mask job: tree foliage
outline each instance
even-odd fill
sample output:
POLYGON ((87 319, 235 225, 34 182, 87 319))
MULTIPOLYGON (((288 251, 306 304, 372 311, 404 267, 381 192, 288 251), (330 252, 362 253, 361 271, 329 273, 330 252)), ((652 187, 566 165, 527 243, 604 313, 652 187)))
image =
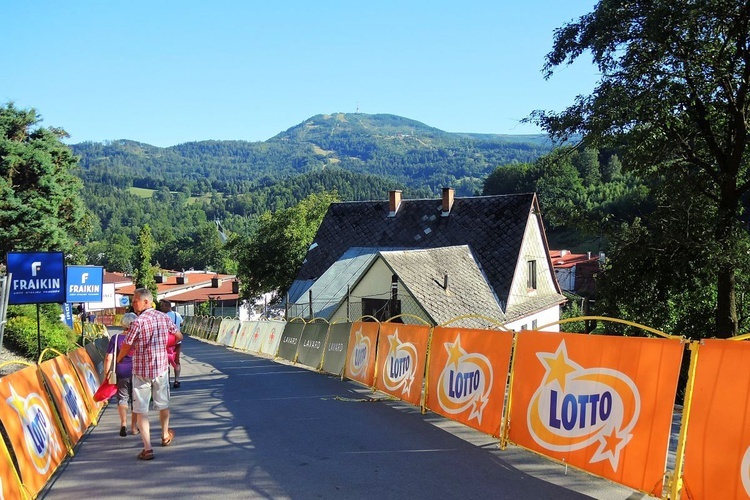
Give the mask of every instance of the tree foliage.
POLYGON ((320 194, 311 194, 294 206, 273 212, 266 212, 259 217, 256 231, 249 237, 238 239, 229 244, 238 264, 238 276, 241 283, 241 294, 243 298, 255 298, 269 291, 278 291, 282 296, 290 287, 300 267, 310 245, 330 204, 339 200, 336 193, 324 192, 320 194))
POLYGON ((538 194, 546 225, 551 229, 553 235, 560 230, 578 233, 577 240, 600 237, 616 238, 622 223, 629 223, 653 208, 649 186, 632 173, 621 173, 619 160, 616 153, 592 148, 577 149, 568 146, 557 149, 530 164, 520 164, 501 166, 494 170, 485 181, 483 195, 490 195, 534 192, 538 194))
POLYGON ((138 264, 135 270, 134 281, 135 288, 148 288, 156 298, 157 294, 157 287, 154 275, 154 268, 152 262, 152 257, 155 246, 155 242, 150 227, 147 223, 141 229, 138 238, 138 245, 136 251, 136 260, 138 264))
POLYGON ((72 260, 77 261, 80 257, 76 249, 77 241, 87 236, 89 224, 86 208, 80 197, 81 182, 74 172, 76 160, 69 147, 60 141, 68 135, 61 129, 37 127, 41 119, 34 109, 20 110, 10 103, 0 106, 0 254, 4 255, 9 251, 33 250, 52 251, 61 251, 72 260))
MULTIPOLYGON (((637 0, 625 3, 615 0, 601 0, 592 12, 556 30, 552 51, 547 56, 545 70, 550 77, 557 67, 572 62, 584 54, 590 54, 602 75, 592 95, 578 97, 574 104, 561 113, 538 111, 530 117, 556 138, 567 138, 580 133, 589 145, 616 148, 624 165, 655 185, 663 185, 671 195, 659 201, 667 204, 660 211, 662 217, 684 228, 694 222, 682 210, 682 194, 688 193, 700 208, 702 234, 708 239, 697 242, 680 258, 709 266, 704 272, 715 284, 715 324, 710 330, 713 335, 725 337, 737 334, 739 329, 736 291, 747 245, 747 227, 740 217, 744 210, 742 199, 750 189, 748 166, 750 66, 750 9, 745 2, 714 0, 699 2, 656 0, 637 0)), ((648 236, 666 244, 652 244, 652 258, 665 262, 672 251, 658 224, 649 224, 648 236)))

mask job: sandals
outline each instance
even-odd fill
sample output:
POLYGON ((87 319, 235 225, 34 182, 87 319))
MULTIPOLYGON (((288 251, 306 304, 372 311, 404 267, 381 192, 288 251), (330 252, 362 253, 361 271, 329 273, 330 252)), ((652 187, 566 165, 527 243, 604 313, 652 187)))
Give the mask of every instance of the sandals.
POLYGON ((161 443, 162 446, 167 446, 171 445, 174 437, 174 430, 170 428, 169 430, 168 428, 168 434, 167 438, 162 438, 161 443))
POLYGON ((173 384, 173 388, 176 389, 180 388, 180 383, 179 381, 175 381, 173 384))
MULTIPOLYGON (((145 450, 144 448, 137 456, 138 460, 143 460, 145 461, 154 459, 154 454, 153 449, 145 450)), ((168 434, 167 438, 162 438, 161 442, 162 446, 167 446, 171 445, 174 437, 174 429, 168 429, 168 434)))

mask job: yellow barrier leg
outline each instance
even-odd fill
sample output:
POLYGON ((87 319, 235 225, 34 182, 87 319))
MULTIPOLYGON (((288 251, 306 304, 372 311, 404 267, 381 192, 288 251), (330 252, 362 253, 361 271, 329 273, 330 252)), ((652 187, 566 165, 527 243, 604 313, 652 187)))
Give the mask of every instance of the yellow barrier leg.
POLYGON ((509 433, 510 421, 510 415, 512 403, 512 389, 514 380, 515 354, 516 346, 517 348, 518 335, 514 333, 511 352, 511 361, 509 369, 509 376, 507 382, 508 385, 506 393, 507 393, 507 398, 505 406, 505 413, 502 422, 502 427, 500 439, 500 449, 505 450, 507 446, 509 433))
POLYGON ((690 342, 688 346, 691 353, 690 362, 682 415, 676 455, 675 469, 671 478, 668 491, 668 498, 671 500, 679 500, 681 493, 683 481, 682 477, 684 461, 684 456, 685 444, 692 401, 692 397, 700 342, 690 342))

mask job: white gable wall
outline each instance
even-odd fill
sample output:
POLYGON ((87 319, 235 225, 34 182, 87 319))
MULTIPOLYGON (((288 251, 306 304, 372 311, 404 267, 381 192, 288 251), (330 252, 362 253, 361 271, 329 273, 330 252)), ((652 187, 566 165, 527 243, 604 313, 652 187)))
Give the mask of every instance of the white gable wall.
MULTIPOLYGON (((523 310, 523 303, 545 296, 558 295, 555 283, 554 271, 550 267, 547 252, 536 215, 531 213, 528 219, 509 295, 507 301, 506 312, 512 316, 514 310, 523 310), (527 288, 528 278, 528 261, 536 261, 537 284, 535 289, 531 290, 527 288)), ((530 329, 535 318, 539 326, 559 320, 559 305, 525 317, 521 319, 512 321, 505 326, 519 330, 524 323, 530 329), (513 325, 517 325, 517 329, 513 325)), ((558 327, 553 331, 560 331, 558 327)))
POLYGON ((550 267, 540 229, 534 214, 530 214, 527 224, 509 295, 507 302, 507 310, 513 309, 529 299, 546 295, 556 295, 557 291, 553 275, 553 271, 550 267), (528 267, 527 262, 531 260, 536 260, 537 278, 537 286, 535 290, 527 290, 528 275, 527 271, 528 267))
MULTIPOLYGON (((391 281, 393 273, 379 255, 374 263, 365 273, 357 284, 350 291, 353 304, 350 311, 352 321, 358 319, 361 314, 361 297, 383 299, 390 299, 391 289, 391 281)), ((397 293, 402 305, 402 313, 411 313, 427 320, 429 319, 426 313, 406 290, 399 280, 397 293), (411 299, 409 303, 418 310, 403 310, 404 300, 407 296, 411 299)), ((330 319, 331 324, 336 320, 345 321, 347 317, 347 304, 344 300, 339 308, 334 312, 330 319)), ((404 323, 414 323, 415 321, 407 317, 403 319, 404 323)))
MULTIPOLYGON (((544 310, 515 321, 508 323, 504 325, 507 330, 520 331, 526 329, 531 330, 558 321, 560 317, 560 306, 554 306, 544 310)), ((543 331, 558 332, 560 331, 559 324, 556 324, 543 329, 543 331)))

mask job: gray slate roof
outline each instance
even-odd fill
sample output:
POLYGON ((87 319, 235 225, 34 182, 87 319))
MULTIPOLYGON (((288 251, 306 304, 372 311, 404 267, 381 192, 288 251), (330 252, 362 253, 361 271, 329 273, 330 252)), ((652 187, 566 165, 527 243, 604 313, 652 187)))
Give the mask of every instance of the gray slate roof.
MULTIPOLYGON (((451 319, 468 314, 476 314, 488 317, 503 323, 505 316, 488 284, 477 265, 471 251, 467 245, 429 249, 397 251, 381 251, 380 255, 399 278, 403 284, 437 324, 441 324, 451 319), (448 278, 446 288, 444 276, 447 272, 448 278)), ((466 318, 450 324, 453 326, 461 326, 471 328, 486 328, 492 324, 477 318, 466 318)))
MULTIPOLYGON (((298 282, 302 283, 308 283, 308 287, 301 291, 294 302, 295 307, 293 314, 299 316, 305 316, 309 315, 308 291, 312 289, 313 295, 313 307, 315 317, 329 318, 335 311, 345 298, 349 287, 355 285, 377 257, 378 249, 355 247, 347 250, 344 255, 325 271, 321 277, 314 282, 298 282)), ((290 300, 292 295, 290 290, 290 300)))
POLYGON ((456 198, 448 217, 441 216, 443 199, 402 200, 395 217, 389 217, 389 201, 345 202, 332 204, 323 220, 313 243, 297 276, 297 280, 313 280, 319 277, 351 247, 398 248, 424 249, 463 245, 468 245, 504 310, 520 250, 528 217, 532 210, 539 210, 534 193, 525 194, 456 198))

